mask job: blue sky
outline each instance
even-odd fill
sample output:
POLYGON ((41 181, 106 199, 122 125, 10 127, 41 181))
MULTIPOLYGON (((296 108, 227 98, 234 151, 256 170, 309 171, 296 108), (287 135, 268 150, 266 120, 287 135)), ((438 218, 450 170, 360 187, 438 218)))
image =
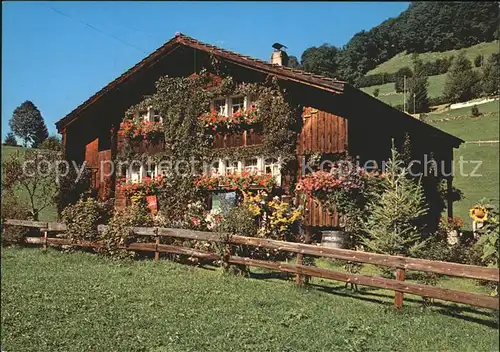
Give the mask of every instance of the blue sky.
POLYGON ((54 123, 107 84, 171 38, 178 31, 202 41, 244 54, 268 60, 272 50, 271 45, 276 41, 287 45, 289 54, 299 57, 306 48, 327 43, 342 46, 357 32, 370 29, 389 17, 395 17, 408 7, 409 2, 377 2, 367 3, 345 2, 198 2, 2 2, 2 141, 8 130, 8 122, 14 109, 26 100, 31 100, 40 109, 51 134, 56 133, 54 123))

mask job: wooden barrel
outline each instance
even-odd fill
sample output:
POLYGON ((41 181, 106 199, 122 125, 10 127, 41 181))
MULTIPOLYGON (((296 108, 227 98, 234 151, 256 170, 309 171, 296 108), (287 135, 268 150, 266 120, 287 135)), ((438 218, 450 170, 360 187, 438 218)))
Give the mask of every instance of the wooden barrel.
POLYGON ((322 231, 322 243, 321 241, 322 246, 330 247, 335 248, 345 248, 347 240, 346 238, 347 234, 343 231, 334 230, 330 230, 328 231, 322 231))

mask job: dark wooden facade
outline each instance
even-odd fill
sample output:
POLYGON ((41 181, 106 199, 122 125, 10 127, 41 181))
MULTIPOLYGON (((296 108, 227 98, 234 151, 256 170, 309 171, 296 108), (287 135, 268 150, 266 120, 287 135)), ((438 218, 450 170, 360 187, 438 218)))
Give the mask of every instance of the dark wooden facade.
MULTIPOLYGON (((67 159, 87 163, 98 170, 101 160, 114 160, 123 143, 123 132, 120 127, 125 112, 130 106, 139 103, 144 95, 154 93, 154 83, 161 76, 188 76, 204 68, 209 68, 215 55, 224 65, 229 74, 240 82, 262 82, 271 75, 280 79, 294 101, 303 108, 302 119, 302 128, 297 138, 297 158, 312 153, 332 154, 345 153, 358 157, 361 162, 368 160, 384 161, 389 156, 392 138, 400 147, 406 133, 411 136, 414 157, 419 158, 427 152, 451 167, 453 151, 462 141, 391 107, 345 83, 264 62, 201 43, 186 36, 180 35, 170 41, 111 83, 56 124, 63 137, 64 152, 67 159)), ((213 148, 225 148, 260 145, 265 137, 259 128, 232 135, 216 135, 213 148)), ((323 210, 318 202, 308 199, 305 220, 306 225, 325 227, 335 227, 339 225, 338 217, 323 210)), ((117 207, 125 204, 124 197, 115 191, 116 180, 114 175, 104 181, 96 180, 96 187, 107 188, 99 193, 103 197, 114 195, 117 207)), ((163 149, 162 143, 155 146, 141 146, 139 151, 151 153, 163 149)), ((284 189, 294 176, 286 175, 284 189)), ((448 176, 450 188, 452 180, 448 176)))

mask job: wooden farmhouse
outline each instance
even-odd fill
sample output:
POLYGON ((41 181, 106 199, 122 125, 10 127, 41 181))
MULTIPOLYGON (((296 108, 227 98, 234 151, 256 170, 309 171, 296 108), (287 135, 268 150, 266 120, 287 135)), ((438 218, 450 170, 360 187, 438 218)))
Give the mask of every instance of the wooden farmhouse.
MULTIPOLYGON (((453 152, 463 141, 388 105, 345 82, 287 67, 288 56, 284 50, 274 49, 269 62, 242 55, 207 44, 182 34, 176 36, 92 96, 55 124, 62 137, 65 159, 81 163, 85 161, 97 174, 105 161, 115 160, 123 142, 122 123, 127 109, 155 91, 155 83, 161 76, 186 77, 198 72, 203 68, 210 68, 210 62, 215 58, 231 70, 232 77, 239 82, 263 82, 271 76, 277 79, 301 109, 301 129, 297 135, 296 146, 297 158, 313 153, 325 156, 346 153, 357 157, 361 163, 367 160, 383 161, 389 157, 392 139, 398 147, 402 145, 406 135, 410 136, 413 158, 420 160, 426 153, 445 166, 439 169, 439 177, 447 180, 447 190, 451 193, 453 152)), ((294 177, 298 177, 299 167, 296 175, 281 177, 279 167, 257 157, 253 160, 235 160, 221 166, 220 171, 256 168, 263 172, 270 172, 279 179, 278 185, 288 192, 287 186, 294 177)), ((250 147, 262 143, 264 132, 246 131, 242 134, 219 136, 214 140, 213 148, 250 147)), ((304 224, 320 228, 332 228, 338 226, 339 217, 323 210, 317 202, 307 201, 304 224)), ((110 176, 109 181, 111 193, 104 192, 102 183, 97 177, 93 185, 103 197, 114 197, 117 206, 123 206, 126 201, 116 185, 116 176, 110 176)), ((234 111, 233 107, 247 104, 247 97, 229 96, 214 102, 228 114, 234 111)), ((144 171, 126 173, 129 179, 140 179, 144 171)), ((143 117, 152 120, 162 118, 149 111, 143 117)), ((451 217, 451 197, 448 201, 448 212, 451 217)))

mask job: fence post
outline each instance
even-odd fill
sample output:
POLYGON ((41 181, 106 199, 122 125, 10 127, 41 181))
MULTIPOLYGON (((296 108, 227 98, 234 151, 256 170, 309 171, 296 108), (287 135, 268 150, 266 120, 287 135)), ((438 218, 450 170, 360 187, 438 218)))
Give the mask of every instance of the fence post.
POLYGON ((154 230, 156 236, 155 237, 155 246, 154 261, 158 263, 159 257, 158 245, 160 244, 160 236, 158 234, 158 229, 157 226, 154 230))
MULTIPOLYGON (((395 291, 394 306, 397 308, 401 308, 403 305, 403 292, 397 291, 395 291)), ((399 281, 404 281, 405 279, 405 269, 403 268, 399 268, 399 266, 396 270, 395 275, 395 279, 399 281)))
POLYGON ((47 230, 49 229, 40 229, 43 233, 43 239, 42 248, 47 248, 47 242, 48 232, 47 230))
MULTIPOLYGON (((305 230, 305 234, 304 243, 308 244, 311 243, 313 230, 312 226, 306 226, 305 230)), ((296 284, 300 286, 301 285, 308 282, 309 276, 305 276, 301 274, 296 274, 296 284)), ((303 261, 304 257, 303 258, 303 253, 298 253, 297 256, 297 265, 303 265, 303 261)))

